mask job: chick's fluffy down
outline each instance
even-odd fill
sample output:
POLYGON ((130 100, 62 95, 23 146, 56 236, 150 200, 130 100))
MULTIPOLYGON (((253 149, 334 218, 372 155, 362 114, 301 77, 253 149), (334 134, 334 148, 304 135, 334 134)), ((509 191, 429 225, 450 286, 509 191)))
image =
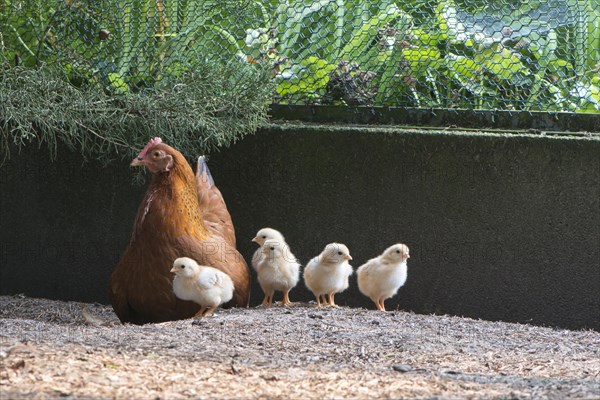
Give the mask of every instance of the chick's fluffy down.
POLYGON ((317 295, 332 293, 338 293, 346 290, 349 286, 349 277, 353 272, 351 265, 347 261, 337 265, 323 264, 319 264, 315 258, 309 262, 305 269, 304 276, 305 284, 310 291, 317 295))
POLYGON ((289 247, 284 242, 283 247, 278 240, 271 239, 264 242, 261 248, 262 256, 257 265, 257 270, 258 280, 261 287, 266 294, 276 291, 286 292, 296 286, 299 280, 300 270, 300 265, 294 256, 289 251, 289 247))
POLYGON ((345 290, 349 287, 349 277, 353 272, 352 266, 348 262, 351 258, 348 248, 344 244, 330 243, 323 251, 320 255, 310 260, 304 271, 304 279, 306 287, 316 296, 334 293, 339 293, 345 290))
POLYGON ((378 300, 391 298, 397 293, 398 289, 404 285, 407 279, 407 272, 408 246, 401 244, 396 244, 385 250, 383 254, 370 260, 366 263, 358 268, 357 273, 357 278, 359 289, 362 293, 377 303, 378 300))
POLYGON ((223 272, 214 268, 206 266, 200 266, 191 259, 181 258, 174 263, 174 271, 176 275, 173 281, 173 291, 179 299, 193 301, 203 307, 215 307, 225 303, 231 300, 233 296, 234 286, 233 282, 229 276, 223 272), (177 271, 178 261, 180 265, 179 268, 183 265, 183 270, 177 271))
MULTIPOLYGON (((251 264, 254 270, 258 272, 258 265, 261 263, 265 256, 262 247, 267 240, 274 240, 278 242, 279 246, 287 246, 284 236, 278 231, 272 228, 267 227, 259 230, 256 235, 252 240, 254 242, 260 246, 255 252, 252 257, 251 264)), ((289 247, 288 246, 289 258, 295 258, 289 251, 289 247)))

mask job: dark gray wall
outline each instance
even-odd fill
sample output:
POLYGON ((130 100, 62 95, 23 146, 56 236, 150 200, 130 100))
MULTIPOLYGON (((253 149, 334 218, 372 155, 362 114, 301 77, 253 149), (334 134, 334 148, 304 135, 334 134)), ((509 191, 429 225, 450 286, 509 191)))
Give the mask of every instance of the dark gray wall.
MULTIPOLYGON (((302 263, 320 252, 327 242, 340 241, 349 245, 356 267, 397 241, 411 246, 408 282, 386 306, 421 313, 445 313, 485 319, 513 321, 572 328, 600 328, 600 141, 582 138, 566 139, 544 137, 427 133, 388 128, 272 126, 211 157, 209 163, 218 186, 222 190, 236 224, 240 249, 248 260, 256 246, 249 241, 260 227, 270 226, 281 230, 302 263)), ((127 164, 107 168, 91 163, 83 164, 79 156, 65 152, 51 164, 45 153, 31 150, 10 160, 1 170, 1 244, 0 293, 74 300, 106 302, 107 280, 128 240, 135 212, 145 188, 133 186, 127 164)), ((339 304, 373 307, 357 290, 354 276, 348 291, 335 297, 339 304)), ((301 283, 291 294, 292 301, 312 298, 301 283)), ((263 294, 255 287, 251 304, 258 304, 263 294)))

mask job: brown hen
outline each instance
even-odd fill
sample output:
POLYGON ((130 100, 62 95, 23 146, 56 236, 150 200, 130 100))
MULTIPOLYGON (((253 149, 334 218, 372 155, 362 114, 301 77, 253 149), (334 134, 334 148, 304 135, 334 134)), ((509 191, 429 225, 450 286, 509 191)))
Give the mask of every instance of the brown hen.
POLYGON ((114 310, 121 321, 139 324, 190 318, 198 312, 199 305, 193 302, 180 300, 173 293, 171 268, 175 259, 188 256, 200 264, 214 267, 228 274, 233 281, 235 289, 231 305, 247 307, 250 293, 250 274, 245 261, 235 246, 235 232, 230 215, 220 192, 214 183, 203 157, 199 157, 196 175, 181 153, 164 143, 158 138, 153 138, 132 162, 131 166, 145 166, 153 175, 150 185, 138 210, 130 242, 110 279, 109 297, 114 310))

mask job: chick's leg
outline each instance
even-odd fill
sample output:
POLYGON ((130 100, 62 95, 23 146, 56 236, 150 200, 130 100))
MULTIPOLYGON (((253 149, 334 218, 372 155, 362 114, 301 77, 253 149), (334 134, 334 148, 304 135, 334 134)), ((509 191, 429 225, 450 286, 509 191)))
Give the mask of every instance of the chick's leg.
POLYGON ((203 305, 200 309, 193 317, 194 318, 201 316, 202 316, 202 315, 205 311, 208 308, 204 306, 203 305))
POLYGON ((384 303, 384 299, 382 298, 383 299, 379 299, 380 309, 380 310, 385 312, 386 311, 384 303))
POLYGON ((321 302, 323 307, 327 306, 328 304, 328 302, 325 294, 319 296, 321 296, 321 302))
POLYGON ((290 300, 289 297, 289 290, 285 291, 284 290, 283 299, 281 303, 281 304, 285 306, 289 306, 293 304, 290 300))
POLYGON ((379 302, 379 299, 375 300, 373 299, 371 300, 375 303, 377 310, 381 310, 381 306, 379 302))
POLYGON ((321 308, 322 307, 321 302, 321 297, 320 295, 316 295, 317 308, 321 308))
POLYGON ((217 307, 218 306, 212 306, 214 307, 210 307, 206 312, 207 313, 204 313, 203 317, 209 317, 213 314, 217 307))
POLYGON ((264 299, 263 300, 261 304, 261 306, 269 304, 268 303, 268 294, 265 293, 264 299))
POLYGON ((334 297, 335 293, 329 293, 329 303, 328 301, 329 306, 336 308, 340 308, 335 304, 334 297))

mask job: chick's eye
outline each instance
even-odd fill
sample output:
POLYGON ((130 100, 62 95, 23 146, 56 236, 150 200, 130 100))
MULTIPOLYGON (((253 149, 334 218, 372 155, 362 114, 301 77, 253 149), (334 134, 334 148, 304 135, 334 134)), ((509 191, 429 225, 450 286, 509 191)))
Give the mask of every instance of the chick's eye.
POLYGON ((337 254, 339 255, 342 255, 342 252, 340 251, 339 250, 337 254))
POLYGON ((398 250, 396 250, 396 253, 399 254, 401 252, 398 250))
POLYGON ((181 269, 185 269, 185 265, 183 265, 182 264, 181 269))
POLYGON ((272 250, 276 249, 274 247, 270 247, 271 251, 272 250))
POLYGON ((266 239, 266 236, 264 235, 261 237, 264 239, 266 239))

